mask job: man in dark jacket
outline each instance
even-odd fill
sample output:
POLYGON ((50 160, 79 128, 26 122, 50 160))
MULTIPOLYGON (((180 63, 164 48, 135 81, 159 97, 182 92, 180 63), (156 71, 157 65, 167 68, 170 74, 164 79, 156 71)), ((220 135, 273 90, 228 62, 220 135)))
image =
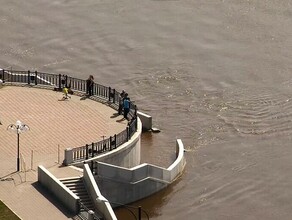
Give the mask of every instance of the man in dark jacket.
POLYGON ((93 75, 90 75, 88 79, 86 81, 86 92, 88 96, 92 96, 93 95, 93 91, 94 79, 93 75))
POLYGON ((119 98, 119 105, 118 114, 121 115, 122 114, 123 104, 125 96, 125 94, 126 94, 124 90, 122 90, 122 91, 119 98))
POLYGON ((127 93, 126 92, 125 97, 123 103, 124 115, 124 119, 130 120, 128 118, 128 114, 130 110, 130 100, 127 93))

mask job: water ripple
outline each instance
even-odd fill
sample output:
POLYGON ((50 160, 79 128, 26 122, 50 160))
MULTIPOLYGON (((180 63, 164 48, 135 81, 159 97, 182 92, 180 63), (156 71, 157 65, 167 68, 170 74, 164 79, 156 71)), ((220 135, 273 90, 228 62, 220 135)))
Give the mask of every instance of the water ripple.
POLYGON ((258 92, 250 96, 244 96, 248 98, 229 102, 225 103, 220 112, 219 117, 221 119, 227 124, 232 126, 237 131, 242 134, 249 134, 253 135, 270 134, 291 133, 292 129, 292 103, 289 98, 281 94, 274 93, 267 91, 265 92, 258 92))

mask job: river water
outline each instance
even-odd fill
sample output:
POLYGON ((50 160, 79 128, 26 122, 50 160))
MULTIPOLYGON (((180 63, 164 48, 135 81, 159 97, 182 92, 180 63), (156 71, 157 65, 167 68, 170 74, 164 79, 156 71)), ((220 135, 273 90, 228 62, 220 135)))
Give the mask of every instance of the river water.
MULTIPOLYGON (((125 89, 136 103, 141 111, 150 114, 153 118, 154 126, 160 129, 160 133, 143 133, 142 161, 165 167, 169 166, 174 159, 175 139, 182 139, 185 146, 187 163, 185 171, 181 177, 167 189, 134 204, 141 205, 150 214, 150 219, 169 220, 181 219, 192 220, 260 220, 291 219, 292 201, 292 142, 292 77, 292 2, 288 0, 159 0, 69 0, 28 0, 24 1, 10 0, 0 0, 0 63, 2 68, 24 69, 66 74, 86 79, 90 73, 94 76, 96 82, 120 90, 125 89)), ((131 220, 126 211, 118 210, 119 219, 131 220)))

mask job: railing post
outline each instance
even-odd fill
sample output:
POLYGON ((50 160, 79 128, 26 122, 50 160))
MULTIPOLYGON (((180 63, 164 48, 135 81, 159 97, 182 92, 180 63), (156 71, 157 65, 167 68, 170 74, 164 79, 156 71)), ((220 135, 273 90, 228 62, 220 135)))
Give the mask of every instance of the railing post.
POLYGON ((2 79, 4 83, 5 79, 5 75, 3 74, 5 74, 5 70, 3 68, 2 71, 2 79))
POLYGON ((30 85, 30 80, 31 82, 30 75, 30 71, 28 69, 28 85, 30 85))
POLYGON ((86 159, 88 159, 88 144, 86 144, 86 159))
POLYGON ((116 93, 115 89, 113 89, 113 103, 115 103, 115 93, 116 93))
POLYGON ((94 156, 94 143, 92 143, 92 159, 94 156))
POLYGON ((61 91, 61 85, 62 79, 61 78, 61 74, 59 74, 59 91, 61 91))
POLYGON ((110 152, 112 149, 112 136, 110 136, 110 152))
POLYGON ((142 209, 140 205, 138 208, 138 219, 141 220, 142 215, 141 214, 142 209))
POLYGON ((63 163, 66 165, 67 165, 71 164, 74 160, 75 159, 76 159, 73 154, 73 152, 72 148, 68 148, 66 149, 65 150, 65 151, 64 155, 65 153, 65 158, 63 163))
POLYGON ((91 164, 90 169, 91 167, 91 171, 93 174, 94 169, 93 165, 94 167, 93 160, 91 160, 91 164))
POLYGON ((130 127, 128 125, 126 129, 127 129, 127 141, 129 141, 130 137, 130 127))
POLYGON ((37 71, 35 71, 35 85, 37 85, 37 71))
POLYGON ((109 87, 109 92, 108 90, 109 96, 109 101, 111 101, 111 87, 109 87))
POLYGON ((116 134, 114 135, 115 141, 115 149, 117 146, 117 139, 116 141, 117 137, 116 139, 117 135, 116 134))

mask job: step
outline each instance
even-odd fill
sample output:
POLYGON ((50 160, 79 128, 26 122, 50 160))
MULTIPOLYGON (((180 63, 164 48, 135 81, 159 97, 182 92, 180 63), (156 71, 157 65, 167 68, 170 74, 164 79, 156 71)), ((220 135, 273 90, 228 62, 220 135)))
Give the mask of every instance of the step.
POLYGON ((74 193, 78 196, 82 198, 82 197, 85 198, 83 197, 88 197, 88 193, 83 192, 85 193, 80 193, 77 191, 73 192, 75 191, 71 191, 74 193))
POLYGON ((75 181, 72 180, 68 181, 61 181, 63 184, 68 185, 66 184, 73 185, 73 184, 78 185, 83 184, 83 181, 81 180, 75 181))
POLYGON ((65 186, 69 187, 67 188, 80 189, 84 189, 85 188, 84 185, 74 185, 68 184, 70 185, 65 184, 65 186))
MULTIPOLYGON (((84 185, 83 179, 79 177, 75 178, 71 178, 61 179, 60 181, 76 195, 80 198, 80 202, 90 210, 91 210, 95 211, 94 204, 92 200, 91 200, 87 191, 84 185)), ((97 214, 100 218, 101 220, 100 214, 97 214)), ((81 207, 81 211, 83 210, 81 207)))
POLYGON ((68 182, 73 181, 82 181, 82 177, 68 177, 70 178, 66 178, 58 179, 62 182, 67 182, 70 181, 68 182))

